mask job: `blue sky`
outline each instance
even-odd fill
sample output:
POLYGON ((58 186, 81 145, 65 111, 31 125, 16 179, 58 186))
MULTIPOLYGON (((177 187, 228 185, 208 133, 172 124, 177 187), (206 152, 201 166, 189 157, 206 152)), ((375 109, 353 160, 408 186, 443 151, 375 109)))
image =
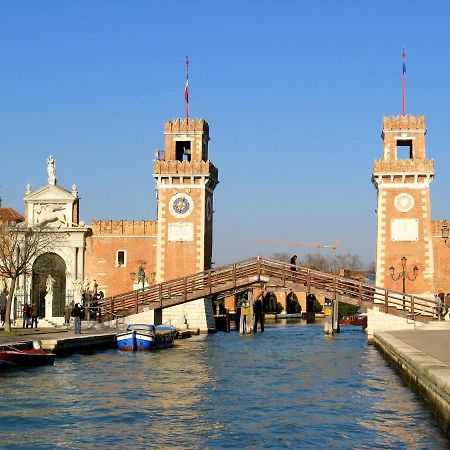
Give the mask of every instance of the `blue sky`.
POLYGON ((69 188, 76 182, 81 198, 81 218, 89 223, 93 219, 154 219, 157 215, 151 164, 155 149, 163 146, 163 121, 184 115, 184 56, 190 55, 190 117, 206 117, 211 129, 210 159, 219 169, 220 182, 215 195, 214 261, 219 264, 257 255, 283 251, 304 254, 299 249, 254 243, 256 239, 329 243, 341 238, 339 252, 357 253, 368 263, 374 260, 376 192, 370 181, 373 161, 381 157, 381 117, 401 113, 401 51, 404 44, 407 52, 407 113, 427 115, 427 155, 436 161, 436 178, 432 185, 433 219, 450 217, 447 194, 450 184, 446 172, 450 166, 447 137, 450 113, 449 74, 449 3, 434 1, 229 1, 225 2, 177 1, 1 1, 0 30, 0 192, 4 204, 22 212, 25 186, 29 181, 35 188, 46 183, 46 158, 51 153, 57 161, 58 184, 69 188))

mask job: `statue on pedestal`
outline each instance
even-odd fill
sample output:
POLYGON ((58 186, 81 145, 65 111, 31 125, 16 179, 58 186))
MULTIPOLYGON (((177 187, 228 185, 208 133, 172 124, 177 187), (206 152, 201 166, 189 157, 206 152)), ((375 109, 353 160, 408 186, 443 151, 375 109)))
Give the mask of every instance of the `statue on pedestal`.
POLYGON ((56 183, 56 163, 52 156, 50 155, 47 160, 47 166, 48 180, 48 184, 55 185, 56 183))
POLYGON ((46 285, 45 306, 45 317, 47 318, 51 318, 53 313, 52 311, 53 307, 53 298, 55 279, 50 275, 52 274, 48 274, 48 276, 46 280, 46 285))
POLYGON ((74 290, 74 296, 75 302, 81 302, 83 291, 83 280, 79 279, 78 279, 73 282, 74 290))

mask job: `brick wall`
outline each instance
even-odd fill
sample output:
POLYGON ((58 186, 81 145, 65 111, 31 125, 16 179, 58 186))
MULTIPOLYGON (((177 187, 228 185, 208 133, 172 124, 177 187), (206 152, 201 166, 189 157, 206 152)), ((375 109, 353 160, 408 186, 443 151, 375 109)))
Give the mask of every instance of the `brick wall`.
POLYGON ((137 272, 142 261, 146 262, 145 270, 148 283, 152 282, 152 274, 156 269, 156 237, 157 221, 96 220, 90 226, 94 234, 86 240, 86 261, 85 274, 86 278, 95 278, 98 284, 98 289, 104 291, 106 296, 113 295, 132 290, 133 286, 132 272, 137 272), (117 266, 117 251, 125 251, 126 261, 124 265, 117 266))

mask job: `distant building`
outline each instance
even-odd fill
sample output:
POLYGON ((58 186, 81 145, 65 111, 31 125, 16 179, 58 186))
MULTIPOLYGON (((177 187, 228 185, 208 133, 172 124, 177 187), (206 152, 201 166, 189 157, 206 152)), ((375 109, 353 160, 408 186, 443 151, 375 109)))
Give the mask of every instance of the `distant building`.
POLYGON ((0 223, 20 223, 24 221, 25 221, 25 217, 13 209, 9 207, 0 207, 0 223))

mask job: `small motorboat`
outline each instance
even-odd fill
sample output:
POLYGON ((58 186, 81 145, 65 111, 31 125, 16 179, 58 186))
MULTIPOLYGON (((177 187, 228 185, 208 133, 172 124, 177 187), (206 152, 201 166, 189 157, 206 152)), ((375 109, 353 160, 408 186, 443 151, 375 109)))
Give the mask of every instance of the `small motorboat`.
POLYGON ((344 325, 361 326, 365 328, 367 328, 367 315, 365 314, 359 314, 361 315, 344 316, 339 322, 340 325, 344 325))
POLYGON ((178 333, 174 327, 166 325, 132 324, 127 326, 126 331, 117 335, 117 345, 119 350, 128 351, 140 351, 172 347, 175 339, 178 333))
POLYGON ((52 352, 48 351, 42 349, 36 340, 33 344, 33 348, 29 349, 19 349, 12 346, 5 346, 0 349, 0 369, 9 368, 36 367, 37 366, 52 365, 54 364, 55 356, 52 352))

